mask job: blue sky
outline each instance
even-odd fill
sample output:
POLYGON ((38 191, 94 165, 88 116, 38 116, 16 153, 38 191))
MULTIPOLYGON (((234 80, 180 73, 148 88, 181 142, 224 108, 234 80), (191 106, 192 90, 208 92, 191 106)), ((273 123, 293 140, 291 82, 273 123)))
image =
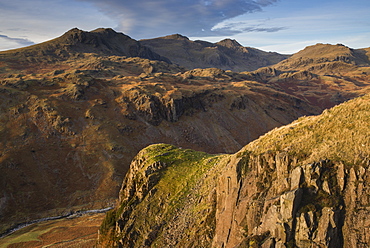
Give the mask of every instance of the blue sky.
POLYGON ((68 30, 75 27, 88 31, 101 27, 109 27, 137 39, 152 38, 177 33, 188 36, 192 40, 198 39, 216 42, 226 38, 235 39, 243 45, 257 48, 267 51, 273 51, 290 54, 298 51, 309 45, 320 43, 341 43, 353 48, 359 48, 370 47, 370 0, 326 0, 200 0, 65 0, 0 0, 0 50, 6 50, 42 42, 59 36, 68 30))

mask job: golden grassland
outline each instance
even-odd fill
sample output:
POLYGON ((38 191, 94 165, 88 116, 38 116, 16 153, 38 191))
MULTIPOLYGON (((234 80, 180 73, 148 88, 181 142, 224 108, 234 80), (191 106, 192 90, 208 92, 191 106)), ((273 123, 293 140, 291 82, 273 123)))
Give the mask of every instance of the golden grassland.
POLYGON ((302 117, 290 124, 273 130, 247 145, 242 149, 252 151, 255 153, 261 153, 269 150, 274 151, 286 151, 291 154, 299 157, 301 163, 309 163, 323 159, 340 160, 349 165, 361 163, 369 163, 370 151, 370 94, 357 98, 324 111, 321 115, 316 116, 302 117))

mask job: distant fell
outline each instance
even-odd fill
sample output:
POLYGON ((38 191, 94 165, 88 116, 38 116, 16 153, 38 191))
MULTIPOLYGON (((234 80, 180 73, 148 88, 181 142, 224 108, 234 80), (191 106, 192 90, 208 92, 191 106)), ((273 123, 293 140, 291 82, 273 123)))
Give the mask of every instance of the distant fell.
POLYGON ((261 67, 269 66, 277 63, 289 57, 289 56, 271 52, 267 52, 253 48, 243 46, 235 40, 229 39, 225 39, 219 42, 215 43, 197 40, 193 41, 186 37, 178 34, 151 39, 140 40, 140 43, 148 47, 155 52, 169 59, 173 62, 188 69, 217 67, 224 70, 243 71, 248 71, 255 70, 261 67))
POLYGON ((268 84, 278 88, 303 100, 307 100, 312 104, 324 108, 330 108, 344 101, 354 98, 356 96, 363 95, 369 92, 368 90, 370 74, 370 61, 369 63, 370 52, 370 48, 358 49, 354 49, 341 44, 332 45, 330 44, 318 44, 309 46, 296 53, 289 58, 269 67, 261 68, 252 72, 244 73, 254 78, 254 80, 268 84))
POLYGON ((139 57, 154 60, 161 60, 171 64, 169 60, 152 51, 148 48, 142 45, 137 41, 122 33, 119 33, 109 28, 99 28, 90 32, 84 31, 77 28, 73 28, 65 33, 61 36, 52 40, 24 48, 6 51, 0 53, 0 58, 10 58, 18 61, 27 61, 31 60, 40 62, 49 61, 61 60, 76 56, 82 53, 92 53, 102 56, 110 56, 114 55, 132 57, 139 57))
POLYGON ((240 43, 233 39, 225 39, 223 40, 222 40, 216 43, 216 45, 223 46, 229 48, 233 48, 233 49, 237 48, 241 48, 243 46, 240 43))
POLYGON ((163 37, 163 39, 167 39, 180 40, 189 40, 189 38, 180 34, 172 34, 174 35, 170 35, 163 37))
POLYGON ((369 54, 369 50, 363 49, 353 49, 341 44, 332 45, 330 44, 324 44, 318 43, 318 44, 307 47, 291 56, 290 58, 279 63, 275 67, 276 69, 283 70, 303 69, 316 70, 321 70, 325 68, 336 69, 342 70, 344 66, 345 67, 349 68, 348 65, 361 66, 370 66, 369 54))

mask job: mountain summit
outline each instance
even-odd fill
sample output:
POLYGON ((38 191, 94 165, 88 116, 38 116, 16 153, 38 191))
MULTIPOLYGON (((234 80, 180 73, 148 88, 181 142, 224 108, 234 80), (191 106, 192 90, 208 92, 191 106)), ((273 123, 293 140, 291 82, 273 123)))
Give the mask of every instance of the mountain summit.
POLYGON ((233 39, 223 39, 225 40, 221 40, 221 41, 216 43, 216 45, 224 46, 228 48, 235 48, 242 47, 242 45, 240 43, 233 39))
POLYGON ((344 67, 349 68, 348 65, 365 66, 370 66, 370 55, 368 49, 353 49, 341 44, 337 44, 335 45, 318 43, 318 44, 307 47, 291 56, 290 58, 281 62, 277 64, 274 68, 281 70, 304 69, 308 69, 314 71, 325 69, 334 69, 342 70, 344 67))
POLYGON ((78 52, 91 53, 95 53, 103 55, 115 55, 133 57, 137 57, 146 58, 154 60, 160 60, 161 56, 153 52, 149 49, 143 46, 137 41, 122 33, 119 33, 109 28, 101 28, 94 30, 90 32, 83 31, 76 28, 69 31, 62 36, 58 40, 59 43, 67 46, 73 51, 78 52))
POLYGON ((172 34, 174 35, 170 35, 163 37, 163 39, 182 40, 189 40, 189 38, 180 34, 172 34))

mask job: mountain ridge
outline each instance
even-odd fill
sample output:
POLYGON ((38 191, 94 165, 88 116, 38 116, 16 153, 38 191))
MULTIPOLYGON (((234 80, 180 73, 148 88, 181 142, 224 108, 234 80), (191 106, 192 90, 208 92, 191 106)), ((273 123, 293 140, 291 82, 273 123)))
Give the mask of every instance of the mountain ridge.
POLYGON ((260 67, 272 65, 288 57, 287 55, 282 55, 277 53, 267 52, 254 48, 244 47, 236 41, 228 38, 215 43, 197 40, 193 41, 184 36, 172 35, 151 39, 139 40, 142 44, 150 48, 154 51, 170 59, 174 63, 181 65, 188 69, 216 67, 224 70, 243 71, 249 71, 254 70, 260 67))
POLYGON ((319 43, 315 45, 309 46, 292 55, 284 55, 273 52, 267 52, 254 48, 243 46, 235 40, 228 38, 215 43, 198 40, 192 41, 187 37, 180 34, 175 34, 156 38, 137 41, 122 33, 117 32, 110 28, 98 28, 89 32, 81 30, 77 28, 73 28, 57 38, 41 43, 22 48, 5 51, 0 52, 0 56, 3 60, 10 56, 20 61, 28 60, 44 56, 48 62, 58 59, 65 59, 72 54, 91 53, 108 56, 115 55, 133 57, 140 57, 155 60, 160 60, 169 63, 173 62, 188 69, 217 67, 224 70, 245 71, 252 71, 262 67, 272 66, 277 69, 282 70, 303 69, 316 70, 313 68, 308 68, 309 64, 323 64, 326 62, 340 62, 362 66, 369 66, 369 48, 357 49, 353 49, 341 44, 333 45, 319 43), (19 56, 27 53, 27 57, 19 56), (184 55, 188 53, 192 56, 184 55))

